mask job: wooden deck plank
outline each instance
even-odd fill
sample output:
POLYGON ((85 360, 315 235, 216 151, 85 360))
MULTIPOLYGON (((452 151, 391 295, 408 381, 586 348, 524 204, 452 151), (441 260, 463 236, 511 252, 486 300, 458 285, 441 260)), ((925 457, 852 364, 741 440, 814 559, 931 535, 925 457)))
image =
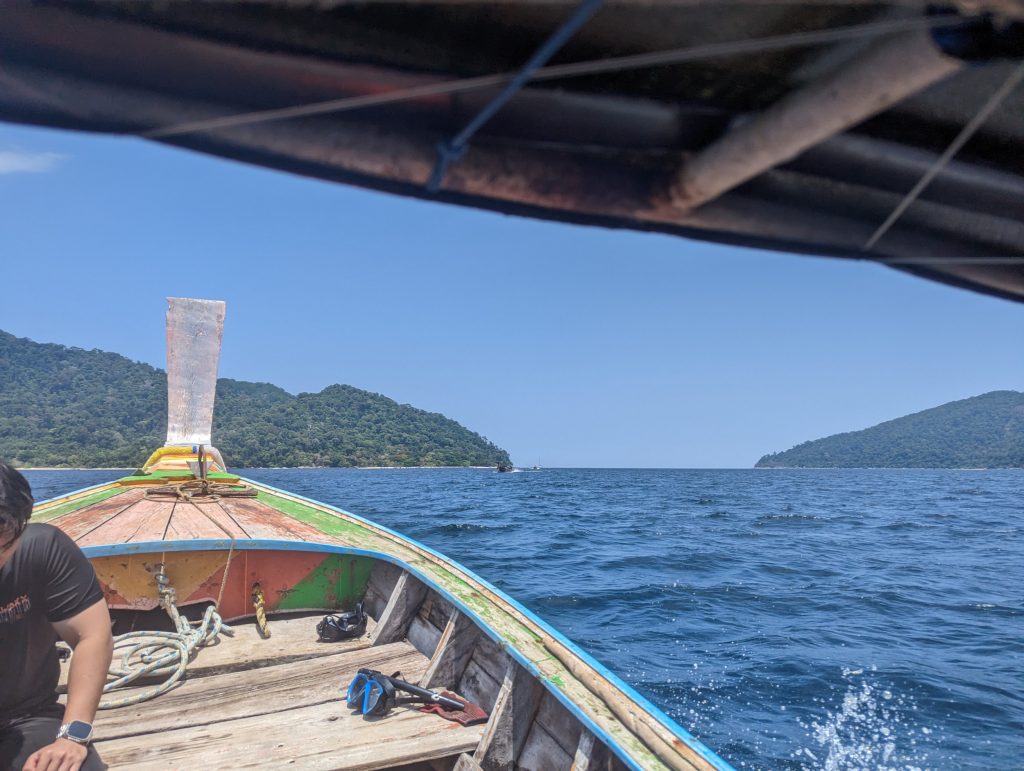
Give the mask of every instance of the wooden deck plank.
POLYGON ((314 527, 275 510, 265 504, 253 499, 236 498, 220 500, 221 504, 239 526, 245 530, 251 538, 261 539, 306 540, 314 542, 321 542, 333 540, 314 527))
MULTIPOLYGON (((299 661, 196 678, 190 678, 169 692, 142 704, 101 712, 97 721, 97 735, 107 741, 133 736, 141 744, 160 743, 162 734, 188 728, 212 727, 216 723, 250 718, 328 703, 344 705, 344 690, 360 668, 395 671, 417 678, 425 669, 427 660, 406 641, 389 645, 356 650, 325 658, 299 661)), ((125 696, 146 688, 142 686, 119 691, 125 696)))
POLYGON ((91 531, 115 517, 143 499, 143 490, 129 490, 75 512, 69 513, 51 521, 50 524, 57 526, 73 539, 77 541, 91 531))
POLYGON ((221 526, 191 502, 181 501, 174 507, 173 515, 170 519, 164 535, 165 540, 217 539, 231 537, 231 532, 221 526))
POLYGON ((82 537, 78 541, 79 546, 88 546, 162 540, 175 505, 175 499, 161 500, 153 500, 143 499, 82 537))
POLYGON ((341 696, 345 684, 361 666, 388 671, 401 670, 409 680, 421 676, 429 661, 405 641, 273 666, 190 679, 174 690, 142 705, 101 713, 97 722, 97 748, 111 768, 126 767, 145 769, 274 767, 287 764, 306 769, 372 769, 451 756, 474 750, 483 732, 483 726, 466 727, 401 706, 384 718, 369 721, 348 709, 341 696))
POLYGON ((339 700, 309 707, 152 735, 141 741, 136 737, 95 742, 99 753, 112 769, 127 768, 149 771, 176 769, 275 768, 286 767, 323 771, 338 769, 365 771, 472 752, 479 740, 483 730, 482 726, 464 727, 436 716, 400 707, 384 718, 368 721, 339 700))
MULTIPOLYGON (((194 678, 243 669, 266 667, 302 659, 312 659, 336 655, 370 647, 369 634, 376 623, 368 618, 367 633, 358 638, 331 643, 318 642, 315 627, 323 614, 305 614, 286 618, 270 617, 271 639, 264 640, 259 634, 254 620, 245 620, 232 623, 234 637, 222 636, 215 644, 202 648, 188 666, 188 678, 194 678)), ((65 688, 69 664, 63 661, 59 688, 65 688)))
POLYGON ((270 617, 269 622, 272 635, 268 640, 260 636, 254 620, 233 622, 234 637, 224 637, 220 643, 203 649, 189 667, 189 677, 195 677, 246 668, 270 666, 295 660, 321 658, 370 647, 370 633, 376 625, 372 619, 368 619, 367 632, 358 638, 331 643, 322 643, 317 640, 316 625, 324 615, 319 613, 286 618, 270 617))
POLYGON ((233 537, 238 538, 250 538, 249 534, 232 516, 229 510, 220 501, 208 502, 197 502, 193 501, 194 505, 202 512, 217 523, 217 524, 233 537))

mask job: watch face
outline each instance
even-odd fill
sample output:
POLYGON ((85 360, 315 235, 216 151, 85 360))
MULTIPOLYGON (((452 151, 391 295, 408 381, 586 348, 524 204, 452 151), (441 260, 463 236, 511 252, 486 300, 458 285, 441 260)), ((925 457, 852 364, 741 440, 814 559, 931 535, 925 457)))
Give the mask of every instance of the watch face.
POLYGON ((82 721, 72 721, 67 728, 67 736, 72 739, 81 742, 86 742, 91 738, 92 732, 92 726, 82 721))

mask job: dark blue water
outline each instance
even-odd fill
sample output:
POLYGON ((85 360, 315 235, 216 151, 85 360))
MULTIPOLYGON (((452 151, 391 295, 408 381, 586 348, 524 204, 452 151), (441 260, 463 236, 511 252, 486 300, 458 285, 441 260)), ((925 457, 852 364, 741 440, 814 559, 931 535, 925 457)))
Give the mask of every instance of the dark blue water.
MULTIPOLYGON (((244 472, 258 480, 345 508, 408 534, 463 563, 525 604, 585 648, 735 765, 742 768, 807 769, 1024 769, 1024 471, 736 470, 547 470, 509 474, 478 470, 370 470, 294 469, 244 472)), ((98 472, 30 472, 39 499, 120 475, 98 472)))

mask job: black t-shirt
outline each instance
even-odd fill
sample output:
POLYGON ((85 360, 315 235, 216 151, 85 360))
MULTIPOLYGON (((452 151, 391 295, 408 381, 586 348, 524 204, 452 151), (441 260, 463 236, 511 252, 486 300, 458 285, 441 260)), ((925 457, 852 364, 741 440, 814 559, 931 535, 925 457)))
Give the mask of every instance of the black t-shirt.
POLYGON ((59 638, 51 624, 73 617, 104 597, 93 568, 76 544, 58 528, 44 524, 28 524, 9 561, 0 568, 0 721, 41 711, 55 703, 60 670, 55 644, 59 638))

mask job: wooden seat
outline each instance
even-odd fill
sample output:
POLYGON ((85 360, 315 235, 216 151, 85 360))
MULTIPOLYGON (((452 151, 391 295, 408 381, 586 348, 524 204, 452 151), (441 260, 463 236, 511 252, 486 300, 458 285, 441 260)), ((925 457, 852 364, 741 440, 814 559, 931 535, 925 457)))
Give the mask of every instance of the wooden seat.
MULTIPOLYGON (((368 617, 367 632, 358 638, 331 643, 322 643, 317 640, 316 623, 323 617, 322 613, 270 618, 271 637, 263 640, 253 618, 232 623, 232 636, 223 635, 211 644, 200 649, 188 666, 187 675, 189 679, 227 672, 276 665, 302 659, 310 659, 336 655, 369 647, 371 643, 371 635, 376 625, 374 620, 368 617)), ((58 690, 65 692, 69 666, 68 661, 63 661, 58 690)))
MULTIPOLYGON (((274 639, 259 642, 225 639, 218 648, 200 652, 195 664, 216 651, 204 666, 171 692, 139 705, 100 712, 96 725, 96 748, 111 768, 154 769, 277 767, 288 765, 305 769, 378 769, 454 756, 475 750, 485 726, 465 727, 402 705, 383 718, 367 719, 346 707, 343 690, 359 668, 366 667, 388 672, 401 671, 406 679, 416 682, 426 670, 429 660, 406 641, 369 647, 367 640, 351 641, 337 648, 318 647, 319 657, 295 659, 310 643, 298 642, 295 651, 282 644, 289 634, 281 634, 277 645, 269 646, 274 639), (229 659, 235 642, 239 642, 234 662, 229 659)), ((282 624, 271 622, 271 630, 281 631, 282 624)))

